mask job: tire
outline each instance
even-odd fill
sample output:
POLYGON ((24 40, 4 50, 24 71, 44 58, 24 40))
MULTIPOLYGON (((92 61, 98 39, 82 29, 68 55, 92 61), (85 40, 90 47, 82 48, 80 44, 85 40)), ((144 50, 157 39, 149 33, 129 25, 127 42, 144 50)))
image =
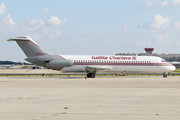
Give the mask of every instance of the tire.
POLYGON ((88 73, 87 76, 87 78, 91 78, 91 73, 88 73))
POLYGON ((95 78, 95 74, 93 72, 91 75, 91 78, 95 78))

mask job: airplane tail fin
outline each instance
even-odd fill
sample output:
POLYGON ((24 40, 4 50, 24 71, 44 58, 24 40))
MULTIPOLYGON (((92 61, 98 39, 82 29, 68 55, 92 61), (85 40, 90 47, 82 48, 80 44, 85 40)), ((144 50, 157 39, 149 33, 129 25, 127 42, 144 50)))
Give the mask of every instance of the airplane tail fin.
POLYGON ((44 55, 49 55, 49 54, 42 50, 32 39, 33 38, 31 38, 27 36, 22 36, 24 37, 11 38, 7 40, 10 41, 16 41, 17 43, 29 59, 29 57, 34 57, 44 55))

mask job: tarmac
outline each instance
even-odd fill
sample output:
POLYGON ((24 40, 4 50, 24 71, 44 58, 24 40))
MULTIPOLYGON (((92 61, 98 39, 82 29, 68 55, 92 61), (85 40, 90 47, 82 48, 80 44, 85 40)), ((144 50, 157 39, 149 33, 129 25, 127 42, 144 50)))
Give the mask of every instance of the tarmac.
POLYGON ((31 69, 17 68, 9 68, 11 69, 7 68, 4 68, 0 67, 0 73, 3 74, 36 74, 34 73, 39 74, 44 74, 42 73, 52 74, 50 73, 58 74, 62 72, 60 71, 49 69, 31 69))
POLYGON ((176 76, 168 76, 166 79, 161 76, 115 76, 113 77, 102 77, 90 78, 86 79, 83 77, 0 77, 0 120, 79 120, 77 119, 86 120, 90 120, 94 119, 101 120, 170 120, 180 120, 180 77, 176 76))

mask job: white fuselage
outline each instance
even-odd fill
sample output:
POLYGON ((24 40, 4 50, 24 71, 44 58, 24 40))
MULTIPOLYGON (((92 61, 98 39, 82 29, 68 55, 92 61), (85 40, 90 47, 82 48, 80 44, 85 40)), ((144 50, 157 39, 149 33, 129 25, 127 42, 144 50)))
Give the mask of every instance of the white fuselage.
POLYGON ((67 71, 78 72, 83 71, 85 72, 87 67, 96 68, 97 70, 98 71, 103 70, 103 71, 122 72, 170 72, 175 70, 175 66, 172 65, 172 64, 165 62, 162 58, 153 56, 120 56, 98 55, 59 55, 63 58, 67 60, 73 60, 73 66, 61 68, 62 71, 67 71))
POLYGON ((113 56, 105 55, 55 55, 51 55, 42 50, 29 36, 22 36, 24 37, 11 38, 7 40, 10 41, 16 41, 28 58, 26 60, 32 63, 43 66, 47 68, 55 70, 70 71, 75 71, 73 72, 80 71, 85 71, 89 74, 86 76, 94 78, 96 72, 101 70, 105 71, 126 72, 170 72, 174 70, 175 70, 175 68, 172 64, 165 62, 162 58, 153 56, 117 56, 111 55, 113 56))

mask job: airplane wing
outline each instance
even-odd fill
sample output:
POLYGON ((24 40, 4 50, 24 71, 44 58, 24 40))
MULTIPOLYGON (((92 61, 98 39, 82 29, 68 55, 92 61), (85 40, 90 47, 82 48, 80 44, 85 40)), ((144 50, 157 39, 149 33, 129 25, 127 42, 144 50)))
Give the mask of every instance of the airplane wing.
POLYGON ((113 67, 105 66, 85 66, 85 70, 88 72, 92 72, 91 73, 103 70, 111 70, 112 68, 113 67))

